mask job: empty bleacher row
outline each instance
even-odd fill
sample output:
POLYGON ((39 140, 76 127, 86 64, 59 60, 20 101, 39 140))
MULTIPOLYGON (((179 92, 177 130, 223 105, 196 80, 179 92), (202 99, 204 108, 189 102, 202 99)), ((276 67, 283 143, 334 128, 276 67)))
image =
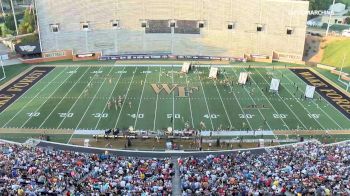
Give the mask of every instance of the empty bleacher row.
POLYGON ((308 1, 280 0, 221 0, 217 1, 197 0, 179 0, 175 1, 153 0, 130 0, 126 1, 114 0, 95 1, 91 0, 36 0, 36 7, 42 51, 47 52, 65 50, 72 50, 74 54, 80 54, 100 52, 104 55, 149 54, 170 53, 174 55, 193 55, 241 57, 245 54, 258 54, 271 55, 273 51, 301 57, 304 49, 305 29, 307 14, 288 14, 292 9, 297 13, 307 13, 308 7, 308 1), (287 28, 292 29, 292 34, 287 34, 287 28), (273 4, 274 9, 270 10, 273 4))
POLYGON ((145 32, 148 33, 171 33, 171 28, 170 28, 168 20, 149 20, 148 23, 148 27, 146 27, 145 32))
POLYGON ((200 34, 200 29, 198 25, 198 22, 193 20, 180 20, 178 21, 177 22, 177 28, 175 28, 175 33, 182 34, 200 34))
POLYGON ((199 26, 198 21, 194 20, 179 20, 175 22, 171 22, 167 20, 148 20, 146 25, 145 32, 149 34, 150 33, 171 33, 171 28, 174 27, 174 33, 179 34, 200 34, 200 30, 199 26))

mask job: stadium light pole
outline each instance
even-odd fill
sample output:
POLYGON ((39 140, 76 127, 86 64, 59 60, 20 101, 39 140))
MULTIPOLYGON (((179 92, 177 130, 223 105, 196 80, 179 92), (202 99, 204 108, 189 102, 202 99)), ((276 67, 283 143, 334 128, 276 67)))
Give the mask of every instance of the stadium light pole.
POLYGON ((328 36, 330 25, 330 23, 332 16, 335 3, 335 0, 333 0, 332 9, 331 11, 330 9, 330 13, 328 21, 326 33, 326 38, 328 36))
POLYGON ((4 12, 2 0, 0 0, 0 4, 2 12, 2 15, 4 18, 5 21, 5 12, 4 12))
POLYGON ((340 72, 341 72, 339 76, 338 75, 338 80, 339 80, 343 72, 343 68, 345 63, 346 53, 345 55, 344 53, 343 58, 341 69, 340 72))
POLYGON ((10 0, 11 5, 12 9, 13 17, 15 25, 16 31, 17 37, 19 33, 18 30, 17 21, 15 13, 13 4, 13 0, 10 0))
MULTIPOLYGON (((339 76, 338 77, 338 81, 341 81, 341 77, 343 74, 343 68, 345 64, 346 56, 345 52, 344 54, 342 64, 339 76)), ((348 92, 349 87, 350 85, 350 81, 349 81, 346 86, 346 91, 348 92)))
POLYGON ((0 57, 1 60, 0 61, 1 69, 2 67, 3 76, 0 80, 2 80, 6 78, 6 73, 4 67, 4 65, 2 57, 0 57))

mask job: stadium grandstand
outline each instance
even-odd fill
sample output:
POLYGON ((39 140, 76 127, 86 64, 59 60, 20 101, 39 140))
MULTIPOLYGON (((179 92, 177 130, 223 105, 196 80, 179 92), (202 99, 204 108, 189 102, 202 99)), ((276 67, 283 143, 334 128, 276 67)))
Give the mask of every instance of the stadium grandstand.
POLYGON ((53 0, 36 0, 36 6, 42 53, 48 55, 53 52, 57 55, 59 51, 68 51, 74 55, 95 53, 96 57, 131 54, 151 54, 188 55, 242 58, 246 55, 264 56, 270 58, 275 58, 286 61, 301 61, 303 55, 308 5, 308 1, 288 0, 221 0, 217 1, 201 0, 177 0, 173 1, 155 0, 148 1, 144 0, 107 0, 103 1, 85 0, 77 0, 73 2, 68 0, 57 1, 53 0), (291 10, 296 12, 306 14, 292 14, 291 10))
POLYGON ((263 196, 268 195, 293 196, 314 196, 350 195, 350 83, 349 68, 344 54, 342 68, 305 61, 305 54, 316 48, 317 42, 307 39, 307 21, 309 9, 315 1, 297 0, 71 0, 39 0, 23 1, 18 10, 18 1, 0 1, 3 15, 2 33, 13 33, 2 37, 0 41, 13 47, 13 53, 0 54, 0 196, 39 196, 43 195, 64 196, 203 196, 263 196), (13 57, 24 63, 12 65, 7 61, 13 57), (12 29, 3 29, 12 24, 11 17, 14 23, 12 29))
MULTIPOLYGON (((323 145, 316 141, 311 140, 303 143, 244 151, 218 152, 212 156, 210 152, 192 155, 184 153, 172 153, 161 155, 169 158, 144 158, 132 157, 133 151, 127 157, 119 156, 117 151, 94 154, 93 148, 89 154, 69 150, 69 146, 57 146, 54 150, 48 142, 35 147, 28 143, 24 145, 1 142, 0 150, 0 195, 7 195, 135 195, 181 195, 185 196, 196 195, 344 195, 350 195, 349 167, 350 161, 349 152, 350 144, 346 142, 329 145, 323 145)), ((144 157, 154 157, 155 152, 141 152, 144 157)))

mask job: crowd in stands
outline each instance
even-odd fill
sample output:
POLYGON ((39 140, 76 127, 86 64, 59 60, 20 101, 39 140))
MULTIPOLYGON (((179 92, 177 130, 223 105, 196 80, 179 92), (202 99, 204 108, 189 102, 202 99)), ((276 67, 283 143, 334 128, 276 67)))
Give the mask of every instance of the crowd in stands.
POLYGON ((85 154, 81 153, 66 151, 57 151, 52 149, 27 147, 18 145, 8 144, 0 144, 0 195, 4 196, 9 195, 27 195, 31 196, 42 195, 141 195, 171 195, 172 187, 171 181, 174 174, 172 163, 167 159, 154 159, 128 158, 106 155, 85 154))
POLYGON ((197 158, 191 157, 178 160, 181 177, 181 185, 183 192, 183 196, 197 195, 284 195, 287 193, 294 195, 350 195, 350 143, 343 145, 325 146, 315 143, 307 143, 302 145, 285 147, 272 148, 267 150, 267 153, 260 154, 256 154, 249 152, 241 152, 227 156, 208 156, 205 158, 197 158))
MULTIPOLYGON (((178 184, 181 189, 183 196, 212 195, 250 195, 254 196, 263 195, 323 195, 350 195, 350 143, 346 143, 328 146, 324 146, 315 142, 306 142, 306 143, 266 149, 266 151, 243 151, 225 155, 214 156, 210 155, 201 158, 191 157, 178 158, 180 184, 178 184)), ((122 157, 105 154, 99 155, 57 150, 4 143, 0 143, 0 195, 17 195, 21 196, 52 195, 123 195, 160 196, 171 195, 174 187, 173 181, 176 168, 169 158, 157 159, 153 158, 132 158, 122 157)))

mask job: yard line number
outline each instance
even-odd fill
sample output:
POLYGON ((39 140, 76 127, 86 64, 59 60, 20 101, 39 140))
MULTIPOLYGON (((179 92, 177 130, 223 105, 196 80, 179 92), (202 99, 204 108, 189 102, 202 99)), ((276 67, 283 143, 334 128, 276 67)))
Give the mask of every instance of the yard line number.
POLYGON ((30 112, 26 114, 30 117, 38 117, 40 114, 40 112, 30 112))
POLYGON ((95 113, 91 115, 94 116, 96 118, 107 118, 108 117, 108 113, 95 113))
POLYGON ((128 116, 130 116, 132 118, 137 118, 135 117, 140 118, 144 118, 144 114, 140 113, 141 114, 128 114, 128 116))
POLYGON ((202 117, 206 118, 209 119, 209 118, 214 119, 220 118, 218 117, 221 115, 215 114, 207 114, 202 117))
POLYGON ((309 118, 318 119, 320 116, 320 114, 308 114, 309 118))
POLYGON ((256 115, 249 114, 238 114, 240 119, 251 119, 256 115))
MULTIPOLYGON (((174 118, 178 119, 182 117, 181 116, 180 114, 174 114, 174 118)), ((173 117, 173 114, 167 114, 167 118, 169 119, 173 117)))
POLYGON ((288 115, 286 114, 273 114, 273 117, 277 119, 284 119, 288 117, 288 115))
POLYGON ((62 118, 69 118, 73 117, 74 113, 58 113, 58 115, 62 118))
POLYGON ((100 74, 104 72, 102 71, 94 71, 90 73, 96 74, 100 74))

